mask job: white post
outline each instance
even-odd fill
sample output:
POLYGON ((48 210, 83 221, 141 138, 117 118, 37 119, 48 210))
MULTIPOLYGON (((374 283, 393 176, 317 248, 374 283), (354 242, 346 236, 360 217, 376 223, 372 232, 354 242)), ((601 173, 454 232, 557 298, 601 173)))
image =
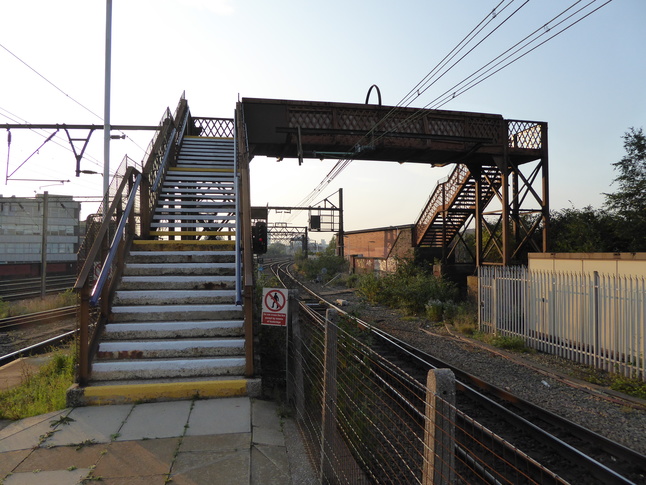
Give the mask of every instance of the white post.
POLYGON ((108 194, 110 174, 110 116, 110 91, 111 69, 111 42, 112 20, 112 0, 106 0, 106 32, 105 55, 105 63, 104 118, 104 157, 103 180, 103 200, 104 214, 106 214, 109 208, 109 198, 108 194))

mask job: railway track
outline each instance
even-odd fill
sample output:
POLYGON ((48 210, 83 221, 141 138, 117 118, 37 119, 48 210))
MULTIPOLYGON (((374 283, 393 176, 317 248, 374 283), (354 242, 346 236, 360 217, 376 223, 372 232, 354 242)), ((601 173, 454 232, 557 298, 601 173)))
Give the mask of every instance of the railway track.
POLYGON ((64 323, 76 317, 77 306, 70 306, 61 308, 19 316, 0 319, 0 331, 5 335, 11 335, 13 341, 11 347, 19 349, 10 351, 4 350, 0 356, 0 366, 6 364, 23 356, 45 351, 72 338, 76 333, 75 323, 67 324, 64 323), (21 333, 14 337, 13 333, 21 333))
MULTIPOLYGON (((535 405, 448 364, 356 318, 349 316, 359 325, 371 330, 372 348, 418 382, 420 391, 424 386, 428 370, 434 368, 450 368, 456 376, 457 408, 468 418, 459 418, 456 428, 465 435, 469 435, 476 424, 484 426, 502 439, 488 445, 499 448, 498 454, 514 453, 517 459, 524 459, 528 476, 549 476, 550 483, 588 483, 621 484, 642 483, 646 474, 646 457, 634 451, 535 405)), ((311 302, 309 308, 322 312, 327 307, 334 308, 341 314, 347 315, 345 311, 309 289, 289 273, 286 263, 274 263, 271 269, 285 287, 297 285, 311 302)), ((467 462, 474 450, 460 448, 455 451, 467 462)), ((423 410, 417 410, 419 416, 423 416, 423 410)), ((489 477, 492 483, 496 483, 493 477, 489 477)))
MULTIPOLYGON (((37 297, 41 295, 41 278, 22 278, 18 280, 8 280, 0 283, 0 298, 6 301, 12 301, 37 297)), ((62 292, 72 288, 77 276, 69 275, 64 276, 49 276, 46 280, 46 294, 53 294, 62 292)))

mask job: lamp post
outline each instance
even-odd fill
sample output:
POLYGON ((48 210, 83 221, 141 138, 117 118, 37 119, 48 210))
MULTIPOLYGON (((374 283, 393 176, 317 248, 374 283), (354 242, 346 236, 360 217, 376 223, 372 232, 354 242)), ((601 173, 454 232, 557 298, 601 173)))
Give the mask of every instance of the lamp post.
POLYGON ((104 101, 104 158, 103 181, 103 211, 104 217, 107 213, 109 208, 109 193, 108 195, 110 173, 109 168, 110 163, 109 159, 110 155, 110 116, 111 62, 111 42, 112 20, 112 0, 106 0, 106 23, 105 56, 105 78, 104 101))

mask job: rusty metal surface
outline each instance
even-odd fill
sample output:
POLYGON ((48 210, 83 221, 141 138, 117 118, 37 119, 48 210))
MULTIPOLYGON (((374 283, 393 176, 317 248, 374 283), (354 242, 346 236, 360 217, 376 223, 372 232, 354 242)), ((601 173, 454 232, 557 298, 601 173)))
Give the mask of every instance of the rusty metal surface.
POLYGON ((504 150, 517 158, 516 163, 522 163, 540 158, 542 148, 540 142, 543 123, 528 121, 507 121, 501 115, 412 108, 397 108, 374 105, 243 98, 242 103, 251 154, 282 158, 326 158, 428 163, 438 165, 459 162, 494 164, 494 157, 503 155, 504 150))

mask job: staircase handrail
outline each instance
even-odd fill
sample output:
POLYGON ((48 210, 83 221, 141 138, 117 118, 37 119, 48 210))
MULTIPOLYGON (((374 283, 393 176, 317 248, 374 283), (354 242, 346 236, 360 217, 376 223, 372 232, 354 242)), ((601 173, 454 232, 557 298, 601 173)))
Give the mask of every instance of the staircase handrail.
POLYGON ((129 220, 130 214, 134 206, 134 204, 142 177, 141 173, 136 171, 136 177, 128 198, 125 210, 121 216, 115 233, 110 246, 109 252, 102 267, 96 283, 91 293, 90 302, 91 306, 96 306, 102 291, 113 261, 117 253, 118 243, 124 232, 126 222, 129 220))
POLYGON ((443 206, 447 201, 451 201, 464 182, 469 172, 467 168, 464 164, 456 164, 451 174, 438 182, 434 190, 420 214, 415 225, 416 231, 416 237, 418 244, 421 236, 435 216, 440 212, 439 208, 443 206))
POLYGON ((77 377, 79 384, 86 385, 89 376, 91 357, 96 345, 96 341, 99 327, 107 320, 110 302, 120 275, 121 264, 128 249, 135 232, 135 214, 133 210, 138 191, 143 176, 135 167, 128 167, 125 174, 120 183, 108 211, 103 215, 103 220, 73 288, 80 296, 78 330, 79 328, 78 352, 79 364, 77 377), (117 228, 101 267, 101 271, 91 292, 90 288, 92 282, 90 276, 93 272, 95 262, 101 251, 106 249, 113 217, 118 217, 117 228), (100 303, 100 308, 96 320, 91 322, 91 307, 95 307, 100 303), (126 186, 130 186, 125 208, 122 212, 123 196, 126 186), (119 263, 113 268, 115 257, 119 263), (111 282, 106 285, 109 276, 111 282))

